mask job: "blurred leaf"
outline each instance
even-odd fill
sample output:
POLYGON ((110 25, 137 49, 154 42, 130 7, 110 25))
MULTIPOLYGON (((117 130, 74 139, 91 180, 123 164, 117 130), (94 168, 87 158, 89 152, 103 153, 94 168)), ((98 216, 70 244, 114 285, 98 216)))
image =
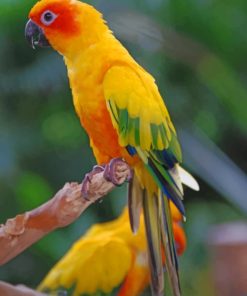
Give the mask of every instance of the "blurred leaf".
POLYGON ((22 211, 35 208, 45 202, 48 198, 52 196, 52 190, 50 186, 46 180, 42 177, 38 175, 33 172, 23 172, 18 180, 15 185, 16 196, 18 197, 18 202, 20 206, 20 210, 22 211))
POLYGON ((245 88, 232 69, 214 56, 208 56, 205 57, 198 67, 199 74, 203 80, 224 104, 229 111, 235 123, 237 122, 241 129, 246 132, 247 130, 247 119, 246 115, 247 105, 247 89, 245 88))
POLYGON ((78 143, 80 143, 83 137, 83 133, 79 121, 75 115, 67 112, 61 111, 63 112, 58 112, 50 115, 49 117, 44 120, 42 127, 42 131, 45 139, 55 146, 73 147, 77 147, 78 143))

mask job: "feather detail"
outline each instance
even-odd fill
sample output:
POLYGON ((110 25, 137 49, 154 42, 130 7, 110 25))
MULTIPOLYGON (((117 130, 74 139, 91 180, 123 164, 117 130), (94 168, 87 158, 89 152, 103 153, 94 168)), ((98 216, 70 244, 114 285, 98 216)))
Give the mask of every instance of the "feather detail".
POLYGON ((140 220, 140 216, 142 208, 142 195, 143 191, 139 182, 134 174, 132 179, 129 184, 128 191, 128 206, 130 223, 132 231, 136 234, 139 228, 140 220))
POLYGON ((184 206, 182 202, 183 197, 181 193, 177 187, 175 183, 167 171, 160 165, 156 163, 151 159, 149 157, 148 166, 153 177, 159 187, 168 198, 171 199, 183 216, 185 216, 185 211, 184 206))
POLYGON ((182 194, 182 195, 184 194, 183 187, 180 174, 179 171, 179 167, 176 163, 173 167, 174 168, 169 169, 169 173, 175 182, 177 186, 182 194))
POLYGON ((145 225, 147 242, 148 248, 148 256, 151 273, 151 281, 152 295, 157 296, 162 296, 164 293, 164 277, 162 260, 161 243, 161 237, 159 215, 159 206, 158 197, 155 195, 150 195, 147 190, 143 190, 143 208, 145 225))
POLYGON ((175 244, 174 242, 174 238, 172 224, 171 213, 169 203, 167 197, 163 194, 161 190, 159 190, 159 200, 160 204, 159 207, 160 213, 159 218, 160 216, 161 232, 162 244, 164 248, 165 254, 165 264, 169 279, 170 279, 172 290, 174 296, 181 296, 180 285, 178 270, 178 262, 175 244))
POLYGON ((181 181, 181 182, 192 189, 196 191, 199 191, 200 189, 199 185, 195 178, 188 172, 180 166, 178 166, 178 170, 181 181))
POLYGON ((176 184, 175 182, 169 173, 169 171, 165 169, 162 165, 153 158, 152 159, 152 155, 142 151, 143 150, 139 148, 141 147, 136 147, 136 150, 138 154, 144 163, 146 168, 151 175, 158 186, 167 197, 172 200, 175 205, 183 216, 185 216, 185 210, 182 201, 183 196, 176 184))
POLYGON ((153 149, 161 150, 168 149, 170 146, 175 148, 175 152, 176 156, 181 153, 174 129, 170 122, 169 115, 152 77, 139 69, 135 69, 126 65, 115 65, 106 72, 103 82, 103 88, 107 106, 109 112, 114 126, 118 133, 120 146, 127 146, 128 144, 134 146, 139 146, 144 150, 149 151, 153 149))

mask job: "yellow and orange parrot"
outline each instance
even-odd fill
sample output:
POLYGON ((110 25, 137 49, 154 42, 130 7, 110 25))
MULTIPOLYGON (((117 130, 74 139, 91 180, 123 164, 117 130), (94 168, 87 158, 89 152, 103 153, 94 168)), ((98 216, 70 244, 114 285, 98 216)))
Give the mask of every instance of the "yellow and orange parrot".
MULTIPOLYGON (((66 291, 68 296, 91 295, 95 295, 139 296, 147 287, 149 283, 149 272, 143 215, 141 215, 140 224, 140 228, 136 236, 132 232, 129 223, 128 212, 126 208, 121 215, 116 219, 110 222, 93 225, 69 250, 64 256, 49 272, 39 286, 37 290, 53 295, 63 295, 62 292, 66 291)), ((186 244, 186 238, 181 224, 172 213, 173 226, 176 248, 179 255, 183 254, 186 244)))
POLYGON ((98 164, 103 165, 110 162, 110 165, 105 168, 107 172, 106 177, 114 182, 113 168, 120 159, 124 159, 133 169, 133 176, 129 186, 129 197, 128 201, 131 227, 134 233, 138 231, 141 208, 143 209, 148 247, 152 291, 153 295, 163 295, 164 287, 164 270, 162 262, 162 247, 165 251, 166 261, 166 269, 171 282, 174 296, 180 295, 180 289, 178 271, 178 265, 171 220, 170 204, 174 204, 182 216, 186 216, 182 201, 183 195, 182 182, 198 191, 198 185, 192 176, 179 166, 182 160, 180 147, 175 130, 163 100, 152 76, 148 73, 137 63, 123 46, 114 36, 103 19, 101 14, 92 6, 76 0, 40 0, 31 10, 25 31, 26 37, 33 47, 50 45, 62 55, 66 64, 75 108, 82 125, 88 133, 91 145, 98 164))

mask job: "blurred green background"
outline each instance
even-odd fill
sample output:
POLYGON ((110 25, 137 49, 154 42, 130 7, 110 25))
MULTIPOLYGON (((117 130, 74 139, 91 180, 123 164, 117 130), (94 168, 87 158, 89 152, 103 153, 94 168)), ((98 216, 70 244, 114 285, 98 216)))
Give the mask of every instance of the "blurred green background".
MULTIPOLYGON (((187 189, 186 194, 187 223, 185 227, 188 238, 188 248, 181 261, 182 286, 185 296, 214 295, 211 271, 211 264, 208 245, 208 234, 212 225, 225 222, 246 219, 247 207, 246 199, 247 185, 245 172, 247 168, 246 152, 247 148, 246 134, 247 130, 247 0, 162 0, 97 0, 89 1, 102 11, 115 33, 138 61, 155 76, 179 134, 183 146, 185 166, 197 176, 202 190, 198 194, 187 189)), ((74 112, 63 59, 51 49, 32 50, 26 42, 24 36, 24 29, 28 13, 35 0, 1 0, 0 5, 0 201, 0 223, 4 223, 6 219, 37 206, 46 201, 67 181, 80 181, 96 162, 89 148, 88 139, 81 127, 74 112)), ((35 287, 51 267, 80 235, 93 223, 108 220, 118 215, 126 201, 124 188, 119 188, 103 201, 90 207, 77 222, 64 229, 58 230, 46 237, 0 269, 0 278, 11 283, 21 283, 35 287)))

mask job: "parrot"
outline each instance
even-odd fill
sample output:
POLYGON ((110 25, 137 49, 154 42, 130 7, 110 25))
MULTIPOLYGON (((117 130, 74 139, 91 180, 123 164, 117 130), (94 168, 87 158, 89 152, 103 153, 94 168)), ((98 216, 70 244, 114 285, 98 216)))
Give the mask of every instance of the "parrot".
MULTIPOLYGON (((68 296, 91 295, 139 296, 148 287, 149 281, 149 270, 147 256, 147 248, 145 234, 143 214, 141 212, 140 221, 140 229, 136 235, 133 234, 129 223, 128 209, 125 207, 121 215, 114 220, 93 225, 68 251, 51 269, 42 281, 38 287, 38 291, 52 295, 62 295, 66 291, 68 296)), ((184 252, 186 245, 186 238, 180 222, 172 212, 172 222, 177 251, 179 256, 184 252)), ((162 260, 165 261, 165 255, 162 260)))
POLYGON ((133 233, 137 233, 140 225, 140 215, 143 211, 148 251, 148 258, 150 273, 152 295, 157 296, 164 295, 166 278, 168 278, 172 288, 173 296, 181 296, 177 254, 174 239, 171 216, 171 207, 174 206, 185 220, 185 209, 183 203, 183 184, 195 190, 199 190, 199 185, 192 175, 182 168, 182 154, 176 131, 154 78, 142 67, 134 59, 109 28, 101 13, 91 5, 77 0, 40 0, 31 8, 28 21, 25 28, 25 35, 27 40, 33 48, 50 46, 63 56, 67 71, 75 109, 81 124, 89 136, 90 144, 98 165, 97 170, 102 169, 108 172, 106 176, 108 180, 115 184, 114 169, 119 160, 123 160, 132 168, 133 174, 128 187, 128 204, 130 225, 133 233), (162 249, 165 253, 166 261, 164 266, 162 258, 162 249))

